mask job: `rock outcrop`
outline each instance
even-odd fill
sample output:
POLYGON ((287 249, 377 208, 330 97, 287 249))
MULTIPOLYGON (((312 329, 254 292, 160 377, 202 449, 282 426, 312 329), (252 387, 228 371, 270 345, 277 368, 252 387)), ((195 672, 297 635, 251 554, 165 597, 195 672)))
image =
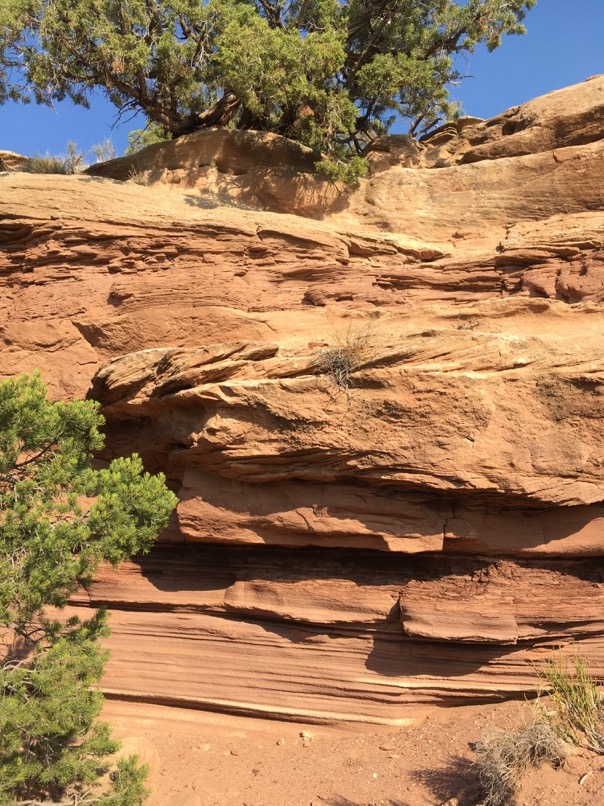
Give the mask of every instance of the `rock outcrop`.
POLYGON ((16 171, 23 170, 27 165, 29 158, 12 151, 0 150, 0 172, 16 171))
POLYGON ((210 129, 70 177, 9 174, 0 177, 1 370, 5 376, 40 367, 55 396, 89 395, 101 401, 109 432, 105 457, 137 450, 151 470, 163 470, 181 498, 174 519, 151 556, 101 575, 72 606, 107 604, 112 610, 112 656, 104 683, 111 696, 285 717, 401 722, 417 707, 523 695, 536 689, 536 665, 560 647, 577 644, 604 675, 604 454, 604 76, 519 106, 490 121, 463 118, 418 143, 399 136, 374 144, 371 175, 353 192, 334 187, 312 173, 313 153, 275 137, 210 129))

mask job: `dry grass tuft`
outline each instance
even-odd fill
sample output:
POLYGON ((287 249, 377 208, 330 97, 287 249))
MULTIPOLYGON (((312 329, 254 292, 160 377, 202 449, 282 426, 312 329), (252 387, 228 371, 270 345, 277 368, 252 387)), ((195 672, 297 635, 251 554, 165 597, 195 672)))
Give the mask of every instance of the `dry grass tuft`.
POLYGON ((343 334, 337 334, 334 340, 335 345, 321 351, 318 358, 318 368, 321 373, 329 375, 335 386, 342 389, 349 389, 355 386, 352 375, 359 367, 374 356, 376 351, 375 335, 371 324, 360 326, 350 325, 343 334))
POLYGON ((78 173, 86 167, 84 154, 78 151, 76 143, 68 142, 66 153, 61 155, 52 155, 47 152, 43 155, 37 154, 29 158, 24 164, 22 170, 29 173, 72 175, 78 173))
POLYGON ((494 731, 481 739, 474 747, 477 757, 476 770, 482 790, 484 806, 504 806, 514 803, 514 799, 521 776, 530 767, 538 767, 547 762, 556 767, 560 766, 566 756, 564 743, 551 726, 543 722, 536 722, 515 731, 494 731))
POLYGON ((147 186, 150 184, 149 179, 147 172, 139 170, 132 166, 128 173, 127 181, 136 184, 143 186, 147 186))

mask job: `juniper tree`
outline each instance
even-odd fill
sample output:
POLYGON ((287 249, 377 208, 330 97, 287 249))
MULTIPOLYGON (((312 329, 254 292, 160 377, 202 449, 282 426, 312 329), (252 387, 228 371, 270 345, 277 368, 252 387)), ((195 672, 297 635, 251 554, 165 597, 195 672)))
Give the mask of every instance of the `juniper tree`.
POLYGON ((98 405, 92 401, 50 402, 39 374, 0 382, 0 661, 0 803, 58 802, 98 803, 107 806, 130 806, 142 802, 144 773, 131 758, 122 761, 114 771, 111 792, 101 790, 94 784, 109 765, 102 760, 116 749, 106 726, 96 721, 103 699, 95 685, 100 679, 106 657, 97 640, 108 633, 106 614, 100 610, 85 620, 62 617, 61 610, 78 587, 88 583, 101 560, 115 565, 135 553, 146 551, 167 521, 176 499, 160 476, 146 474, 138 457, 116 459, 100 470, 92 467, 92 457, 103 445, 98 405))
POLYGON ((92 90, 99 87, 122 113, 132 110, 141 111, 168 136, 176 136, 205 126, 230 124, 241 128, 275 132, 304 143, 333 160, 361 154, 372 136, 386 130, 396 115, 406 118, 415 132, 452 113, 446 85, 463 78, 458 56, 471 53, 482 42, 491 51, 499 46, 503 35, 523 33, 522 19, 537 0, 170 0, 3 0, 0 10, 0 101, 11 99, 49 104, 67 98, 86 106, 92 90))

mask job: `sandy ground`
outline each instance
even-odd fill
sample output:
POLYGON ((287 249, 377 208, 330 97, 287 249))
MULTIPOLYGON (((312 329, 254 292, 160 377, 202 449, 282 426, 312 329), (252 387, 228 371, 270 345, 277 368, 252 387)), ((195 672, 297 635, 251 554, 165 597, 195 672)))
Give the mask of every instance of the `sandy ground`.
MULTIPOLYGON (((471 794, 476 782, 471 766, 473 755, 469 745, 494 727, 513 729, 532 718, 533 705, 523 702, 510 702, 497 705, 435 710, 414 720, 408 727, 395 729, 370 726, 333 726, 296 724, 114 701, 106 703, 105 716, 113 725, 115 734, 124 740, 126 749, 136 751, 152 767, 148 782, 151 791, 148 806, 436 806, 465 791, 466 795, 450 805, 476 804, 479 799, 471 794)), ((594 806, 604 803, 604 758, 580 751, 568 758, 560 771, 547 766, 525 776, 517 801, 517 806, 594 806)))

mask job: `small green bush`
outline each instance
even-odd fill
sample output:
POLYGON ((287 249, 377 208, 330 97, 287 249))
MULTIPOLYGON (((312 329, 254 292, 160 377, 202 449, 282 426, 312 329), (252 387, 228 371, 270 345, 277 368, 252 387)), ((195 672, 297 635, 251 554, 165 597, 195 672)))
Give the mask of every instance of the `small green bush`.
POLYGON ((554 727, 563 738, 574 744, 581 745, 599 754, 604 754, 604 705, 600 688, 594 679, 590 676, 586 660, 577 653, 571 660, 560 658, 547 664, 540 673, 548 685, 555 714, 553 721, 554 727))
POLYGON ((98 801, 99 806, 140 806, 144 801, 149 793, 144 784, 148 771, 148 765, 139 765, 137 756, 129 756, 118 761, 116 769, 111 775, 111 790, 98 801))
POLYGON ((361 178, 367 175, 369 167, 367 160, 359 156, 354 156, 348 161, 334 161, 327 159, 321 159, 316 165, 316 173, 334 183, 340 181, 350 186, 356 186, 361 178))

